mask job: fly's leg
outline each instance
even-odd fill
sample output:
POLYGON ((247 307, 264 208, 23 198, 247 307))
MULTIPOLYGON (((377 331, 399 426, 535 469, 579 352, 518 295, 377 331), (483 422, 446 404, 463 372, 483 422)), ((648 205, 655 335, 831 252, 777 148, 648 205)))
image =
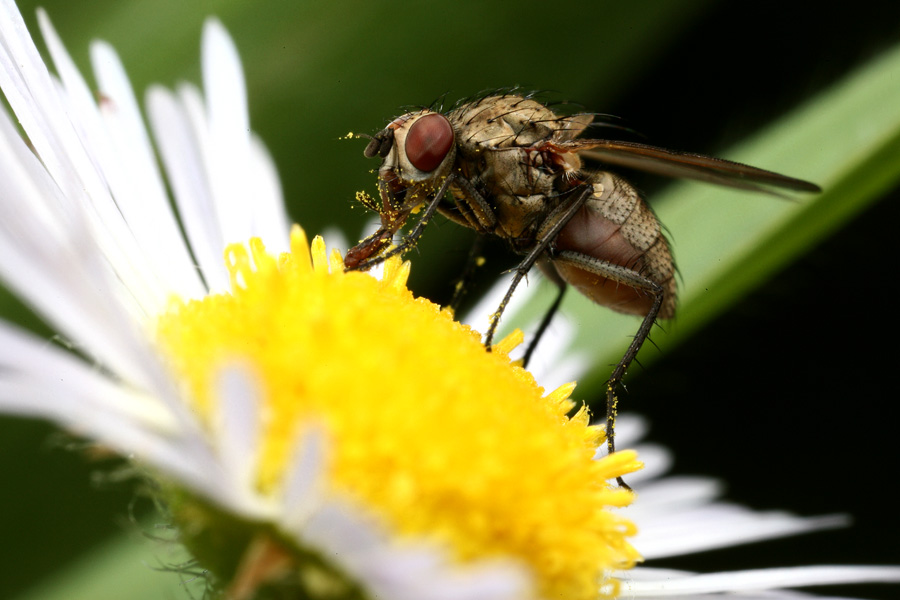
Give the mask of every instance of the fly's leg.
POLYGON ((452 221, 476 231, 478 235, 470 250, 466 265, 456 284, 449 306, 455 314, 476 271, 483 261, 482 252, 486 236, 495 232, 498 220, 494 210, 484 197, 472 183, 464 177, 457 177, 453 183, 461 193, 452 204, 448 203, 439 205, 437 210, 444 216, 452 221))
POLYGON ((563 207, 561 211, 556 211, 547 218, 549 225, 545 224, 541 229, 541 236, 519 265, 514 269, 515 274, 509 287, 497 310, 492 316, 484 343, 486 350, 490 350, 502 314, 508 305, 517 286, 546 251, 559 233, 584 204, 594 191, 591 185, 585 185, 573 196, 573 200, 563 207))
POLYGON ((471 182, 464 177, 459 177, 455 182, 457 186, 463 193, 463 197, 458 199, 456 203, 463 220, 456 220, 463 225, 471 228, 480 233, 494 233, 498 220, 493 209, 487 201, 471 182))
POLYGON ((465 177, 458 176, 454 179, 453 184, 459 194, 453 193, 453 202, 442 203, 438 210, 441 214, 450 220, 464 227, 470 228, 481 234, 491 234, 496 232, 498 220, 494 210, 477 188, 465 177))
POLYGON ((561 305, 567 286, 566 282, 559 276, 552 264, 548 261, 540 261, 538 266, 547 278, 557 286, 558 291, 556 297, 551 305, 546 312, 527 347, 522 359, 524 369, 528 366, 532 355, 538 344, 552 321, 553 318, 561 305))
MULTIPOLYGON (((405 237, 401 243, 394 248, 381 254, 361 260, 351 267, 346 267, 344 271, 361 270, 366 270, 385 261, 389 258, 405 252, 415 246, 420 236, 438 208, 451 183, 454 176, 450 175, 445 180, 434 196, 428 200, 427 206, 418 222, 409 235, 405 237)), ((386 231, 384 227, 368 238, 362 243, 364 244, 370 240, 383 238, 386 231)), ((347 253, 352 253, 356 248, 347 253)))
POLYGON ((344 259, 345 265, 345 270, 356 270, 360 268, 360 265, 372 256, 378 254, 385 248, 390 245, 394 232, 389 228, 381 226, 378 230, 360 242, 348 251, 344 259))
MULTIPOLYGON (((607 382, 606 399, 606 434, 609 454, 615 453, 615 423, 618 399, 616 391, 621 382, 628 367, 632 363, 646 339, 647 339, 659 313, 665 296, 663 287, 634 270, 586 255, 569 251, 562 251, 553 257, 555 262, 566 263, 604 278, 648 293, 653 296, 653 302, 625 353, 616 365, 611 376, 607 382)), ((616 480, 620 486, 630 489, 619 476, 616 480)))
POLYGON ((455 315, 465 294, 473 279, 477 268, 480 267, 484 260, 482 255, 485 239, 484 235, 478 234, 470 249, 465 268, 456 282, 453 295, 449 304, 450 309, 455 315))

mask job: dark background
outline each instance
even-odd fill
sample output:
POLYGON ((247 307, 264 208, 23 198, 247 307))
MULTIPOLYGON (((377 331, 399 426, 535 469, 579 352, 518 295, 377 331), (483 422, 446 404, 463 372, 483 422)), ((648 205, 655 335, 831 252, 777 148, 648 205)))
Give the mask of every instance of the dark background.
MULTIPOLYGON (((894 537, 900 529, 895 496, 899 452, 895 444, 897 387, 890 377, 898 358, 893 276, 897 251, 892 245, 900 212, 896 188, 865 213, 849 220, 839 232, 815 247, 671 353, 667 352, 645 369, 632 369, 626 405, 652 419, 651 438, 677 450, 676 472, 714 474, 728 481, 728 497, 759 509, 786 508, 804 515, 846 513, 853 516, 852 528, 671 560, 671 566, 694 570, 800 564, 897 564, 900 554, 894 537)), ((899 39, 900 5, 862 3, 846 10, 813 11, 799 2, 724 3, 708 14, 610 111, 640 122, 640 129, 662 145, 715 151, 759 128, 806 97, 834 82, 860 61, 899 39)), ((847 586, 826 589, 835 595, 886 599, 898 596, 894 586, 847 586)))
MULTIPOLYGON (((894 262, 900 254, 891 246, 900 218, 897 188, 865 212, 848 220, 837 233, 810 250, 677 348, 650 356, 648 364, 631 368, 621 408, 645 414, 652 424, 651 439, 676 450, 676 473, 712 474, 728 482, 728 499, 760 509, 787 509, 805 515, 844 513, 852 515, 853 527, 665 561, 666 566, 701 571, 802 564, 898 564, 900 552, 895 541, 900 529, 893 492, 900 462, 895 444, 897 385, 888 377, 897 364, 894 262)), ((593 91, 599 104, 583 99, 584 105, 620 116, 655 145, 716 153, 757 130, 836 81, 867 58, 900 39, 900 6, 815 13, 798 3, 762 2, 719 4, 688 28, 638 80, 605 103, 608 93, 599 82, 593 91)), ((819 592, 868 598, 896 598, 895 586, 836 586, 819 592)), ((446 301, 451 289, 440 281, 421 285, 433 298, 446 301)), ((631 173, 649 197, 664 181, 631 173)), ((458 262, 464 261, 466 244, 459 242, 458 262)), ((495 245, 499 261, 503 261, 503 247, 495 245)), ((468 239, 468 233, 452 232, 456 238, 468 239)))

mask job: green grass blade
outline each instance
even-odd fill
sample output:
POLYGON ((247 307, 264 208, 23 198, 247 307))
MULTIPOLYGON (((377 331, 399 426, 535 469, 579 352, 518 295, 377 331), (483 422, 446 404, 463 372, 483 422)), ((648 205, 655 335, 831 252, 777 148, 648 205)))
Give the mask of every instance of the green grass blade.
POLYGON ((10 600, 52 600, 97 599, 159 600, 165 598, 186 598, 202 596, 203 582, 187 574, 163 573, 159 570, 173 562, 186 560, 184 553, 176 546, 165 548, 146 539, 123 535, 115 537, 90 552, 84 554, 70 566, 60 569, 49 576, 40 584, 16 596, 10 600), (186 590, 194 592, 192 597, 186 590))

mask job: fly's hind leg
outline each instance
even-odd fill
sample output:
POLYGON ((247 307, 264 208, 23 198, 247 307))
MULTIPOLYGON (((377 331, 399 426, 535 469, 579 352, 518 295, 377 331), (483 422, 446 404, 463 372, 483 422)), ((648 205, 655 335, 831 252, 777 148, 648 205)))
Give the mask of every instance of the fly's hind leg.
MULTIPOLYGON (((573 266, 601 277, 652 295, 654 301, 623 356, 616 365, 607 383, 606 398, 606 433, 608 450, 611 455, 615 450, 615 423, 618 399, 616 393, 625 373, 648 337, 662 306, 665 295, 664 287, 634 270, 586 255, 569 251, 562 251, 553 256, 556 263, 567 263, 573 266)), ((617 481, 620 486, 628 488, 620 476, 617 481)))

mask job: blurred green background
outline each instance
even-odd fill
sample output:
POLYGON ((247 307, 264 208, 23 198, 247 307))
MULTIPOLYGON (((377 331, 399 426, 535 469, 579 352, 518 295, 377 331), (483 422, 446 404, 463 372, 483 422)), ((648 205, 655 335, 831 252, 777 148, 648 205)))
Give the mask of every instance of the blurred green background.
MULTIPOLYGON (((338 139, 349 131, 373 133, 410 105, 426 105, 445 94, 450 101, 492 87, 518 85, 620 117, 650 143, 745 161, 823 184, 825 194, 793 203, 687 183, 663 189, 664 181, 634 175, 669 228, 684 281, 681 317, 653 336, 660 349, 646 349, 627 377, 623 407, 649 416, 655 438, 676 450, 678 472, 711 474, 729 481, 730 498, 762 508, 787 508, 801 513, 850 512, 858 522, 855 529, 669 561, 666 566, 702 570, 818 563, 900 563, 895 537, 900 527, 887 487, 898 467, 892 422, 883 415, 896 391, 889 374, 896 361, 893 283, 900 169, 900 4, 860 2, 837 11, 789 2, 664 1, 518 2, 234 1, 203 2, 100 0, 80 2, 41 1, 83 72, 89 72, 88 45, 99 37, 117 48, 140 95, 150 82, 199 81, 199 36, 205 16, 218 15, 241 51, 248 83, 252 125, 275 156, 291 215, 311 233, 339 225, 351 241, 360 238, 369 215, 351 203, 356 190, 374 191, 373 161, 362 158, 363 141, 338 139)), ((0 493, 0 598, 183 598, 177 577, 151 571, 170 558, 166 547, 133 543, 137 528, 129 523, 133 491, 96 476, 98 466, 65 449, 48 425, 1 418, 0 469, 7 479, 0 493)), ((571 297, 567 307, 587 336, 576 345, 597 362, 577 394, 591 401, 637 323, 571 297)), ((410 283, 417 293, 445 301, 467 253, 470 233, 438 221, 425 233, 410 283)), ((515 259, 495 245, 479 284, 481 290, 515 259)), ((872 598, 893 598, 897 589, 843 587, 833 592, 872 598)), ((33 321, 6 295, 0 297, 0 311, 10 319, 33 321)), ((18 2, 33 32, 35 2, 18 2)))

